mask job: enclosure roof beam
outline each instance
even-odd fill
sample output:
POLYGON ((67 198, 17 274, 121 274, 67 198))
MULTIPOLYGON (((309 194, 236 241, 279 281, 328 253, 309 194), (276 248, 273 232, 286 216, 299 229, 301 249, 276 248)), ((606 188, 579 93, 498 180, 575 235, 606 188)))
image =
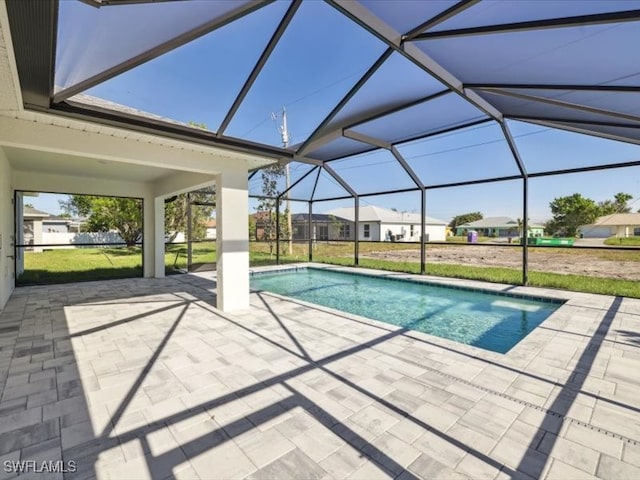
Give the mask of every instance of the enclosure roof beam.
POLYGON ((447 9, 413 29, 401 37, 403 41, 409 41, 413 39, 421 33, 442 23, 448 20, 456 15, 477 4, 481 0, 461 0, 447 9))
POLYGON ((369 136, 352 131, 345 130, 344 135, 345 137, 354 139, 389 151, 395 158, 399 162, 401 166, 410 177, 417 187, 424 190, 424 185, 418 176, 408 164, 398 150, 391 144, 369 136))
POLYGON ((368 144, 373 146, 388 150, 391 148, 391 144, 370 136, 357 132, 353 130, 345 129, 343 132, 343 137, 351 139, 356 140, 362 143, 368 144))
POLYGON ((405 171, 411 178, 418 188, 424 190, 425 186, 419 176, 415 172, 396 148, 393 144, 390 148, 390 151, 392 154, 400 164, 405 171))
POLYGON ((312 168, 293 183, 286 189, 278 195, 277 194, 277 198, 281 198, 282 197, 289 192, 297 185, 307 177, 313 172, 320 168, 319 166, 316 166, 312 168))
POLYGON ((309 151, 309 146, 317 139, 323 136, 326 127, 335 117, 339 112, 358 92, 391 55, 395 51, 391 48, 387 48, 383 53, 369 69, 365 73, 324 119, 312 133, 303 143, 298 149, 297 153, 302 154, 307 151, 309 151))
POLYGON ((577 104, 556 99, 547 98, 526 94, 502 90, 494 89, 490 92, 498 95, 520 99, 529 101, 542 103, 554 106, 575 110, 617 118, 635 122, 640 122, 640 117, 619 112, 577 104))
MULTIPOLYGON (((417 135, 408 139, 393 143, 393 145, 399 145, 421 140, 425 140, 431 137, 466 128, 490 122, 494 121, 488 117, 484 119, 478 120, 465 124, 446 128, 424 134, 417 135)), ((337 161, 360 155, 375 150, 374 148, 341 157, 337 157, 323 161, 326 162, 324 163, 337 161)))
POLYGON ((520 155, 513 137, 509 128, 506 123, 501 123, 500 126, 513 157, 521 174, 522 177, 526 179, 527 175, 526 167, 520 155))
POLYGON ((313 141, 308 143, 305 149, 301 148, 297 151, 312 151, 340 137, 345 129, 348 130, 359 125, 366 123, 426 102, 447 94, 451 93, 449 89, 445 89, 438 92, 413 100, 397 105, 382 107, 375 110, 362 113, 349 119, 349 123, 345 126, 339 126, 329 131, 324 132, 313 141))
POLYGON ((353 197, 358 197, 358 195, 344 179, 340 176, 328 165, 324 165, 323 167, 346 191, 353 197))
POLYGON ((188 43, 211 32, 235 21, 273 2, 275 0, 255 0, 241 5, 223 15, 160 44, 144 52, 126 60, 91 77, 56 93, 53 97, 54 103, 59 103, 74 95, 97 85, 107 80, 132 69, 140 65, 188 43))
POLYGON ((519 84, 497 83, 465 83, 464 86, 466 88, 491 92, 495 90, 507 90, 511 89, 520 90, 541 90, 586 91, 624 92, 640 93, 640 86, 634 85, 596 85, 574 84, 519 84))
POLYGON ((289 7, 261 55, 234 101, 221 124, 217 132, 217 136, 221 136, 226 129, 253 85, 287 28, 301 4, 303 0, 294 0, 289 7))
POLYGON ((412 40, 425 40, 438 38, 457 37, 473 35, 490 34, 510 32, 519 32, 533 30, 539 31, 544 29, 596 25, 635 21, 640 19, 640 10, 628 10, 613 12, 546 19, 481 26, 464 28, 422 33, 414 37, 412 40))
POLYGON ((65 102, 59 104, 55 104, 50 108, 39 108, 35 106, 29 106, 35 111, 54 114, 60 116, 122 128, 129 130, 176 139, 209 146, 220 147, 255 155, 263 155, 273 159, 291 157, 294 153, 280 147, 261 144, 247 140, 227 136, 216 137, 215 133, 204 130, 196 129, 181 125, 167 123, 146 117, 142 117, 121 112, 113 112, 94 107, 73 105, 65 102))
POLYGON ((390 47, 401 54, 449 88, 467 100, 476 107, 497 121, 503 121, 502 113, 492 105, 474 92, 464 90, 462 82, 425 53, 415 45, 411 43, 402 43, 400 34, 365 7, 359 3, 348 0, 327 0, 328 3, 384 42, 390 47))
POLYGON ((640 144, 640 138, 631 138, 627 136, 621 136, 605 132, 597 132, 591 129, 584 128, 580 128, 574 125, 567 125, 560 122, 568 122, 574 124, 589 126, 596 126, 634 128, 639 128, 624 124, 604 122, 582 121, 541 117, 513 116, 507 118, 513 120, 526 122, 548 127, 574 132, 596 137, 633 144, 640 144))
POLYGON ((310 197, 310 202, 313 201, 317 187, 322 169, 320 167, 317 172, 317 174, 312 191, 310 197))

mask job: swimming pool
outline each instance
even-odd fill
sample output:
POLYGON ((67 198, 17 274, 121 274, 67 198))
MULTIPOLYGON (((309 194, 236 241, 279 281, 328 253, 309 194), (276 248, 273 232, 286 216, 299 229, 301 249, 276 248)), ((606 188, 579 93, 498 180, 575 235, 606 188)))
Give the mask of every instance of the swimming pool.
POLYGON ((251 274, 251 285, 253 289, 266 291, 355 314, 409 329, 434 335, 500 353, 506 353, 565 302, 561 300, 527 297, 455 287, 450 287, 402 279, 395 279, 309 267, 251 274))

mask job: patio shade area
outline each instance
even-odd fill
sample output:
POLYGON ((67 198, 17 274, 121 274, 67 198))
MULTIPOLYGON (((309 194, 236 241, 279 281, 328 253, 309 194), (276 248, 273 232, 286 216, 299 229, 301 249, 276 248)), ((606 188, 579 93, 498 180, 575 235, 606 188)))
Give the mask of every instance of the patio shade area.
MULTIPOLYGON (((572 293, 562 296, 569 302, 505 356, 350 315, 341 315, 262 292, 251 294, 251 309, 229 316, 214 308, 214 284, 200 273, 160 279, 135 279, 44 287, 24 287, 15 292, 0 318, 0 378, 4 387, 0 405, 0 457, 6 461, 63 462, 66 478, 234 479, 389 478, 415 479, 514 478, 637 478, 640 474, 638 351, 640 300, 572 293)), ((558 291, 494 285, 493 290, 558 297, 558 291)), ((461 280, 458 285, 479 286, 461 280)))

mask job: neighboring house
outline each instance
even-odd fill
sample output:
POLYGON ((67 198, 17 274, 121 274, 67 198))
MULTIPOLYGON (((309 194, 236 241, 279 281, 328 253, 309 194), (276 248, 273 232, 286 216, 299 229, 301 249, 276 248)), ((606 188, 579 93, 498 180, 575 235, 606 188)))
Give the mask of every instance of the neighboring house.
MULTIPOLYGON (((42 232, 43 234, 43 221, 51 217, 49 213, 36 209, 30 206, 24 206, 23 211, 23 234, 22 243, 26 245, 37 245, 43 243, 42 232)), ((39 252, 43 249, 38 247, 33 247, 28 250, 39 252)))
POLYGON ((297 213, 299 214, 292 214, 292 227, 294 240, 308 240, 309 238, 319 241, 350 239, 350 231, 352 223, 349 220, 332 215, 324 214, 312 214, 312 218, 311 235, 309 235, 309 214, 297 213))
MULTIPOLYGON (((415 242, 421 240, 421 215, 416 213, 400 212, 370 205, 359 208, 359 220, 358 224, 359 240, 364 241, 398 241, 415 242)), ((355 218, 355 208, 351 207, 333 209, 326 214, 350 222, 338 228, 342 238, 353 240, 355 236, 354 226, 355 218)), ((432 217, 425 217, 425 241, 446 241, 446 222, 432 217)))
POLYGON ((205 238, 214 240, 217 238, 216 223, 216 219, 212 218, 210 218, 205 224, 206 229, 205 238))
MULTIPOLYGON (((473 230, 477 232, 479 236, 496 237, 516 237, 519 235, 518 228, 518 221, 508 217, 488 217, 483 219, 459 225, 456 228, 456 235, 463 235, 467 232, 473 230)), ((528 228, 529 232, 528 237, 540 237, 544 235, 544 226, 533 223, 529 223, 528 228)))
POLYGON ((75 219, 56 216, 51 216, 48 218, 44 218, 42 224, 43 232, 48 233, 79 233, 84 222, 82 219, 75 219))
POLYGON ((82 227, 85 219, 75 219, 56 216, 25 205, 23 211, 23 237, 21 242, 26 245, 35 245, 26 249, 33 252, 41 252, 45 249, 72 248, 86 244, 125 243, 117 232, 82 232, 82 227))
POLYGON ((611 236, 621 237, 640 236, 640 213, 622 213, 620 214, 613 214, 600 217, 592 224, 583 225, 578 228, 580 235, 585 238, 607 238, 611 236))
POLYGON ((260 211, 255 213, 251 215, 255 224, 255 238, 252 238, 252 240, 260 241, 265 240, 265 231, 267 223, 269 216, 269 212, 264 211, 260 211))

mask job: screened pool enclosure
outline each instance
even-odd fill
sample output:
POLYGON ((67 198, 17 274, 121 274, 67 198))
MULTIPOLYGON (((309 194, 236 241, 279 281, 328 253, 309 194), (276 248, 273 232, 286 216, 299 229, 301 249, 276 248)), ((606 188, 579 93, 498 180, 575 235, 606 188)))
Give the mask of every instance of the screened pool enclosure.
MULTIPOLYGON (((532 185, 591 172, 620 172, 637 179, 640 162, 640 70, 636 48, 640 34, 640 1, 481 1, 477 0, 389 1, 378 0, 278 1, 187 1, 95 0, 71 1, 6 0, 24 109, 79 119, 260 156, 291 168, 290 179, 278 178, 271 196, 282 210, 285 201, 304 202, 310 220, 323 202, 352 200, 357 226, 361 202, 374 196, 412 194, 422 219, 420 231, 424 232, 432 196, 451 189, 461 192, 479 185, 510 185, 502 201, 518 204, 523 232, 528 229, 532 185), (284 141, 272 118, 285 105, 291 134, 284 141), (579 153, 562 147, 559 140, 569 137, 582 145, 579 153), (615 155, 607 152, 605 144, 616 145, 615 155)), ((264 198, 259 169, 249 172, 249 195, 264 198)), ((525 241, 521 248, 522 282, 527 284, 529 248, 525 241)), ((420 242, 421 273, 429 261, 424 240, 420 242)), ((355 228, 354 263, 358 265, 360 232, 355 228)))

